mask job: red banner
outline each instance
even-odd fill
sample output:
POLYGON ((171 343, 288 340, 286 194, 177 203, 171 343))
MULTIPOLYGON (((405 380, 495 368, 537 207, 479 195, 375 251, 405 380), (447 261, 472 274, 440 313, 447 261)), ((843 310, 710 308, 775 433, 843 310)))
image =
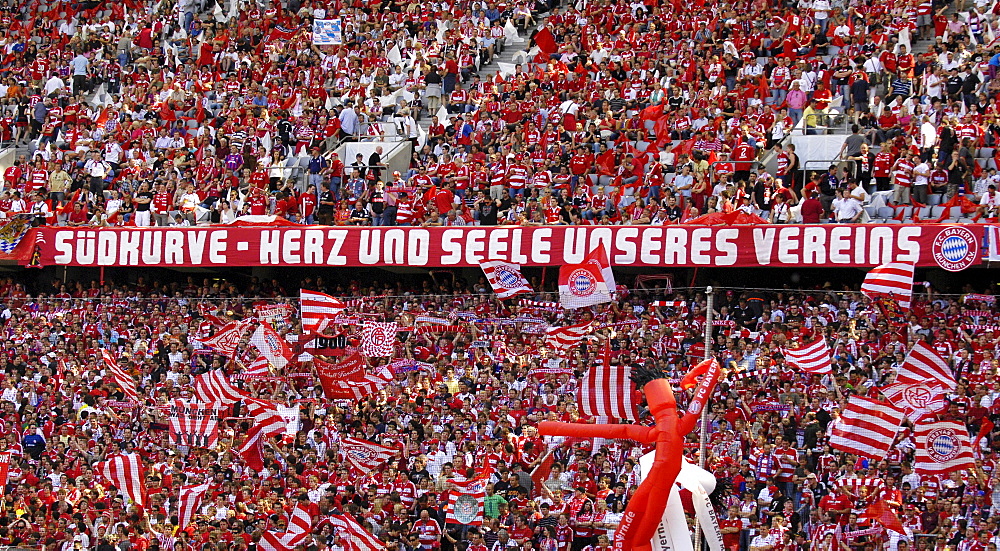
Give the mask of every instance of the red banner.
POLYGON ((375 266, 478 267, 481 260, 500 260, 524 266, 566 265, 581 262, 588 251, 603 244, 613 266, 837 267, 872 266, 888 262, 909 262, 956 271, 980 262, 983 226, 935 224, 856 225, 771 225, 726 227, 690 226, 562 226, 544 227, 350 228, 310 226, 271 228, 250 227, 69 229, 65 228, 37 228, 24 241, 40 249, 36 259, 43 265, 94 266, 375 266))

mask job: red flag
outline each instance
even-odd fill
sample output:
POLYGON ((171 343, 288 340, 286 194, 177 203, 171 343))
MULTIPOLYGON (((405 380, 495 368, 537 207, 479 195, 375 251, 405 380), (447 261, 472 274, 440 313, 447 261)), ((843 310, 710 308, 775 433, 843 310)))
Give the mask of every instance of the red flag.
POLYGON ((885 458, 894 440, 904 416, 903 411, 888 403, 879 402, 863 396, 856 395, 851 397, 847 406, 841 416, 841 424, 833 428, 829 441, 832 448, 862 456, 881 460, 885 458))
POLYGON ((873 300, 878 297, 889 298, 897 302, 899 306, 905 310, 909 310, 911 302, 915 265, 911 263, 888 263, 873 268, 866 276, 861 288, 862 292, 873 300))
POLYGON ((973 450, 978 450, 980 441, 988 434, 991 432, 995 425, 988 417, 983 417, 981 425, 974 442, 973 442, 972 446, 973 450))
POLYGON ((567 326, 553 327, 546 330, 545 346, 554 351, 561 357, 568 357, 573 348, 577 346, 584 336, 590 333, 592 329, 592 322, 584 322, 567 326))
POLYGON ((178 523, 178 527, 182 530, 187 526, 200 506, 204 494, 208 491, 209 487, 208 483, 197 485, 184 486, 180 488, 178 500, 179 504, 178 523))
POLYGON ((457 488, 449 491, 446 522, 467 525, 479 526, 483 524, 485 498, 484 481, 475 479, 462 483, 453 481, 457 488))
POLYGON ((220 402, 224 404, 232 404, 244 398, 244 393, 232 385, 224 373, 220 370, 212 370, 195 377, 192 383, 194 396, 198 401, 205 402, 220 402))
POLYGON ((9 452, 4 453, 0 453, 0 496, 4 495, 6 486, 8 481, 10 459, 12 454, 9 452))
POLYGON ((267 323, 261 323, 251 337, 250 341, 271 364, 278 369, 282 369, 294 359, 290 348, 283 338, 267 323))
POLYGON ((955 390, 957 383, 951 369, 941 355, 923 340, 918 340, 907 355, 903 363, 898 370, 896 381, 909 384, 936 383, 948 390, 955 390))
POLYGON ((606 363, 602 365, 595 365, 590 368, 583 377, 577 392, 577 401, 579 405, 581 414, 587 416, 601 416, 617 419, 627 419, 634 420, 638 419, 637 403, 634 399, 635 395, 635 384, 630 380, 631 366, 627 364, 612 365, 606 363))
POLYGON ((896 514, 888 504, 883 499, 879 499, 867 507, 860 517, 867 518, 877 522, 887 529, 901 534, 904 533, 904 527, 896 514))
POLYGON ((243 321, 235 321, 229 323, 213 334, 213 336, 201 342, 206 345, 212 348, 218 352, 228 357, 233 357, 243 335, 250 327, 250 323, 243 321))
POLYGON ((953 421, 940 421, 933 423, 921 423, 916 426, 915 433, 916 439, 915 472, 920 475, 941 475, 956 471, 975 468, 975 465, 969 435, 964 423, 953 421))
POLYGON ((331 400, 340 399, 350 399, 361 400, 379 391, 392 381, 392 374, 383 366, 375 373, 367 373, 367 363, 359 353, 355 352, 336 365, 313 358, 313 363, 322 386, 326 397, 331 400))
POLYGON ((363 355, 367 357, 388 357, 393 355, 398 329, 398 324, 395 322, 367 322, 362 326, 360 348, 363 355))
POLYGON ((385 548, 385 544, 373 535, 352 517, 348 515, 333 515, 329 517, 331 522, 336 529, 343 543, 345 551, 381 551, 385 548))
POLYGON ((586 256, 580 264, 569 264, 561 267, 559 273, 559 284, 560 302, 564 308, 572 309, 590 306, 611 301, 616 288, 616 284, 606 250, 603 246, 599 246, 586 256))
POLYGON ((265 417, 256 418, 250 429, 246 440, 237 452, 248 466, 256 472, 260 472, 264 467, 261 447, 264 441, 274 436, 282 434, 286 431, 287 424, 281 416, 275 412, 265 417))
POLYGON ((546 54, 550 54, 555 53, 558 49, 554 36, 547 27, 539 31, 534 38, 535 45, 539 48, 540 51, 546 54))
POLYGON ((492 287, 498 299, 503 300, 524 293, 532 293, 533 289, 521 273, 520 265, 499 261, 481 261, 480 266, 492 287))
POLYGON ((107 460, 96 465, 94 470, 101 474, 132 501, 140 507, 145 507, 146 499, 145 477, 143 471, 142 461, 137 453, 119 454, 109 456, 107 460))
POLYGON ((806 344, 794 349, 790 349, 786 350, 786 356, 788 363, 806 372, 820 374, 828 374, 832 373, 832 363, 830 350, 824 338, 821 337, 812 343, 806 344))
POLYGON ((345 459, 350 465, 353 471, 361 475, 365 475, 379 468, 396 455, 397 449, 392 447, 388 447, 369 441, 351 437, 343 437, 340 441, 340 450, 343 454, 345 459))
POLYGON ((328 322, 335 319, 336 315, 346 309, 346 304, 334 297, 326 294, 302 289, 300 293, 301 320, 303 332, 310 332, 321 331, 328 322))
POLYGON ((177 119, 175 111, 170 107, 168 101, 162 102, 159 110, 159 114, 161 121, 176 121, 177 119))

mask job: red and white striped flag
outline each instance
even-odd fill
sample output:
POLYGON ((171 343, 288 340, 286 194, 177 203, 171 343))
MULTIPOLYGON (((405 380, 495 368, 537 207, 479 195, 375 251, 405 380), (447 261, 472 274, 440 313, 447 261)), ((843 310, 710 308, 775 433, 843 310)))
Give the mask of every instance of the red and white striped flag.
POLYGON ((369 441, 351 437, 342 437, 339 443, 341 451, 345 459, 351 466, 353 470, 362 475, 366 475, 370 472, 380 467, 396 455, 397 449, 393 447, 388 447, 369 441))
POLYGON ((924 417, 940 412, 947 406, 946 392, 939 384, 926 384, 920 383, 914 384, 897 382, 881 389, 882 394, 897 407, 903 410, 906 417, 915 423, 924 417))
POLYGON ((276 413, 272 414, 256 418, 250 429, 246 440, 237 452, 248 466, 256 472, 260 472, 264 468, 261 450, 263 442, 269 438, 286 433, 287 424, 282 416, 276 413))
POLYGON ((101 352, 105 367, 112 377, 115 383, 119 386, 130 401, 137 403, 141 401, 136 386, 135 380, 117 364, 107 349, 102 349, 101 352))
POLYGON ((559 273, 559 283, 560 301, 564 309, 572 309, 610 302, 617 287, 607 254, 603 246, 598 246, 595 250, 591 251, 580 264, 572 264, 561 266, 559 273))
POLYGON ((881 402, 862 396, 856 395, 851 397, 847 406, 841 415, 839 423, 833 426, 829 441, 832 448, 866 457, 881 460, 885 458, 894 440, 904 416, 903 411, 888 403, 881 402))
POLYGON ((788 363, 806 372, 826 375, 832 373, 832 366, 831 353, 825 339, 821 337, 813 342, 799 347, 795 349, 787 349, 785 355, 788 363))
POLYGON ((214 370, 201 374, 195 377, 193 383, 193 393, 198 402, 219 402, 226 405, 234 403, 244 398, 245 394, 231 384, 225 374, 220 370, 214 370))
POLYGON ((269 363, 279 370, 283 368, 293 359, 293 354, 286 341, 267 323, 261 323, 251 337, 250 341, 259 351, 262 356, 266 358, 269 363))
POLYGON ((471 480, 463 483, 453 483, 458 487, 449 492, 447 507, 446 522, 464 525, 480 526, 483 524, 485 495, 483 480, 471 480))
POLYGON ((307 509, 298 504, 288 519, 286 532, 282 533, 270 531, 264 533, 258 547, 265 551, 291 551, 305 540, 310 532, 312 525, 312 519, 307 509))
POLYGON ((590 416, 600 416, 617 419, 638 420, 637 404, 634 400, 636 388, 630 378, 631 368, 628 364, 611 365, 609 349, 606 345, 600 364, 592 366, 583 377, 577 392, 577 402, 583 415, 590 416))
POLYGON ((367 357, 389 357, 393 355, 398 329, 398 324, 395 322, 365 322, 361 329, 360 349, 362 354, 367 357))
POLYGON ((335 297, 322 293, 302 289, 300 293, 301 321, 303 333, 322 331, 325 326, 347 307, 345 303, 335 297))
POLYGON ((271 376, 271 371, 270 362, 263 355, 259 355, 254 361, 247 365, 246 365, 241 373, 245 377, 251 379, 259 377, 271 376))
POLYGON ((932 423, 920 423, 916 425, 915 433, 916 445, 914 464, 915 472, 920 475, 942 475, 955 471, 975 468, 973 452, 968 431, 963 423, 952 421, 939 421, 932 423))
POLYGON ((172 400, 169 404, 169 437, 172 444, 178 446, 188 446, 194 448, 213 448, 218 444, 219 430, 218 426, 222 405, 217 402, 190 402, 183 400, 172 400))
POLYGON ((94 469, 101 474, 133 502, 144 509, 146 502, 146 492, 142 461, 137 453, 119 454, 109 456, 106 461, 97 464, 94 469))
POLYGON ((937 384, 950 391, 956 388, 956 380, 950 368, 938 352, 922 340, 918 340, 908 354, 897 373, 896 383, 925 384, 937 384))
POLYGON ((360 524, 352 517, 347 515, 333 515, 329 517, 332 524, 336 529, 336 534, 340 536, 345 551, 383 551, 386 545, 360 524))
POLYGON ((481 261, 480 265, 498 299, 504 300, 519 294, 533 293, 533 289, 521 273, 520 265, 499 261, 481 261))
POLYGON ((204 484, 184 486, 180 488, 178 498, 179 505, 178 520, 178 527, 182 530, 188 525, 200 506, 204 495, 209 488, 209 483, 204 484))
POLYGON ((211 337, 202 341, 203 344, 212 348, 221 354, 231 358, 235 355, 236 350, 243 336, 249 328, 251 323, 244 321, 235 321, 227 324, 221 328, 211 337))
POLYGON ((915 264, 909 263, 888 263, 877 266, 869 271, 861 287, 862 292, 871 299, 889 298, 895 300, 901 308, 908 310, 911 306, 912 292, 914 278, 915 264))
POLYGON ((592 329, 592 322, 585 322, 573 325, 558 327, 552 327, 546 330, 546 334, 545 345, 550 349, 556 351, 559 356, 565 357, 570 355, 571 350, 579 344, 583 337, 590 333, 592 329))

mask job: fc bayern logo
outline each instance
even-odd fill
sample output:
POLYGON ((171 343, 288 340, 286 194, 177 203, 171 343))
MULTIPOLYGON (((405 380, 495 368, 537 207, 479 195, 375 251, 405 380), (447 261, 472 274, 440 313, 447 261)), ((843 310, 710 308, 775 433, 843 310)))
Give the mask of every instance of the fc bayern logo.
POLYGON ((506 268, 498 268, 496 272, 498 280, 504 285, 508 287, 516 286, 520 284, 520 279, 518 275, 512 271, 506 268))
POLYGON ((955 459, 959 454, 961 450, 959 441, 953 429, 947 428, 932 430, 927 437, 927 451, 931 460, 940 463, 944 463, 955 459))
POLYGON ((571 273, 569 280, 569 286, 570 290, 573 295, 583 297, 592 295, 596 290, 596 282, 590 271, 583 269, 578 269, 571 273))
POLYGON ((979 243, 973 232, 963 227, 949 227, 937 235, 932 245, 932 254, 937 264, 943 269, 955 272, 963 270, 975 262, 979 253, 979 243))

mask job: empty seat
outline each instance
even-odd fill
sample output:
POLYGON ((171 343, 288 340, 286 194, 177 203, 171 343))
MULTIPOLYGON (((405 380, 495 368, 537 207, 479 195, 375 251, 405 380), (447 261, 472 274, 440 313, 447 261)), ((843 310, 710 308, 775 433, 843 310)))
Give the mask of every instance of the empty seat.
POLYGON ((996 161, 994 158, 989 158, 987 160, 985 168, 990 169, 988 168, 997 169, 998 167, 996 161))
POLYGON ((978 165, 982 168, 986 168, 987 166, 987 161, 989 161, 993 159, 977 158, 975 160, 978 165))
POLYGON ((896 214, 893 208, 887 206, 885 207, 878 207, 878 218, 885 219, 890 219, 896 214))
POLYGON ((919 209, 918 215, 921 220, 926 220, 932 218, 933 216, 934 207, 930 206, 926 206, 919 209))
POLYGON ((930 206, 940 205, 942 202, 943 194, 932 194, 928 196, 928 200, 927 204, 930 206))
POLYGON ((977 157, 984 158, 989 158, 993 157, 994 152, 994 148, 984 147, 979 149, 977 153, 977 157))

